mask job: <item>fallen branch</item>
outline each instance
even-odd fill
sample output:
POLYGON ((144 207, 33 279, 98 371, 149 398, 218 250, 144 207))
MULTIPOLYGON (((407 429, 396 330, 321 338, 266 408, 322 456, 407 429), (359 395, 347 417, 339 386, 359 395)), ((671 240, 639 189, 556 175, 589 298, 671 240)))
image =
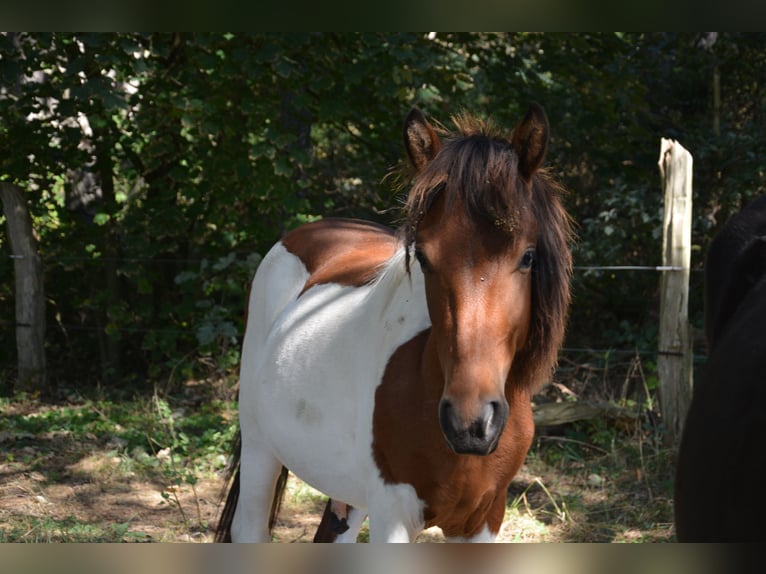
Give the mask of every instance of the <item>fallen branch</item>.
POLYGON ((532 406, 535 426, 556 426, 582 420, 588 420, 596 418, 608 418, 623 422, 634 423, 639 415, 635 412, 608 402, 582 401, 572 401, 574 402, 546 403, 532 406))
POLYGON ((574 444, 595 450, 608 456, 609 452, 593 444, 578 440, 565 437, 553 436, 546 436, 544 435, 539 437, 541 439, 557 442, 574 444))

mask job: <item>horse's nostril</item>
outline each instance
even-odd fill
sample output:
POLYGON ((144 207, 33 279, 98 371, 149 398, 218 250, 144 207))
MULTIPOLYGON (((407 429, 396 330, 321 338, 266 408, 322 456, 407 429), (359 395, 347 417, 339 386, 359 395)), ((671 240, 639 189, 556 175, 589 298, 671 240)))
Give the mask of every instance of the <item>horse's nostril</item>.
POLYGON ((500 403, 496 401, 492 401, 485 404, 482 410, 481 425, 481 438, 488 436, 492 433, 491 427, 496 419, 500 408, 500 403))
POLYGON ((501 431, 504 427, 509 415, 509 404, 504 400, 498 400, 496 401, 491 401, 490 403, 492 410, 492 423, 495 428, 501 431))
POLYGON ((462 453, 485 454, 494 450, 507 418, 507 407, 503 401, 486 401, 481 407, 475 418, 469 421, 463 420, 458 416, 458 411, 453 403, 448 399, 442 399, 439 405, 439 423, 447 441, 455 452, 462 453))
POLYGON ((443 429, 448 429, 456 432, 458 426, 458 422, 452 402, 447 399, 442 399, 439 406, 439 419, 443 429))

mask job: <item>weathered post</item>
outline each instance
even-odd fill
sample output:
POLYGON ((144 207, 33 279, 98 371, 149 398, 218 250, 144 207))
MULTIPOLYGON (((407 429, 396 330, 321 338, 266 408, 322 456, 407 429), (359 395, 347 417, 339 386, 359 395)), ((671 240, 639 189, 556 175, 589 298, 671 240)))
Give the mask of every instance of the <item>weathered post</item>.
POLYGON ((18 186, 5 182, 0 182, 0 193, 7 224, 8 236, 14 261, 15 289, 16 335, 18 362, 18 377, 16 391, 37 392, 44 393, 48 391, 46 374, 45 331, 46 324, 43 269, 37 250, 37 244, 33 231, 32 222, 23 192, 18 186))
POLYGON ((692 206, 692 155, 676 141, 662 138, 659 165, 664 195, 663 245, 662 264, 663 268, 660 285, 660 323, 659 328, 658 371, 661 413, 666 431, 665 441, 668 446, 675 445, 680 438, 685 417, 690 403, 692 390, 692 344, 691 331, 688 319, 688 298, 691 248, 692 206))

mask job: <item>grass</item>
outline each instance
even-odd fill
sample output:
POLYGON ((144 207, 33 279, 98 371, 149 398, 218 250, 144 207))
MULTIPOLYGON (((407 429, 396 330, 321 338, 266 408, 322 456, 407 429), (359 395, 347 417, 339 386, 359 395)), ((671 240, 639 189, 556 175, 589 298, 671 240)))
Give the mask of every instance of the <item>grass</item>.
POLYGON ((20 542, 33 543, 81 543, 104 542, 141 542, 147 540, 145 534, 131 530, 130 522, 119 524, 100 523, 96 524, 85 523, 73 516, 60 519, 30 516, 19 519, 10 527, 0 530, 0 543, 20 542))
POLYGON ((0 400, 0 477, 0 542, 111 542, 189 539, 208 533, 217 511, 217 497, 209 495, 210 485, 220 488, 220 473, 226 464, 229 445, 235 431, 235 404, 207 393, 197 396, 163 396, 156 392, 149 397, 138 395, 129 399, 98 397, 72 397, 60 404, 44 404, 24 395, 0 400), (147 524, 135 519, 132 507, 153 523, 146 534, 147 524))
POLYGON ((668 542, 674 539, 672 524, 672 503, 673 451, 660 446, 654 430, 636 430, 629 434, 613 428, 611 436, 602 421, 570 425, 565 432, 579 437, 577 442, 547 440, 545 435, 540 436, 529 453, 523 470, 514 482, 509 506, 516 514, 532 518, 546 526, 546 532, 541 534, 539 541, 585 542, 668 542))
MULTIPOLYGON (((637 428, 629 432, 600 421, 568 424, 560 436, 539 434, 528 455, 524 466, 510 486, 505 519, 497 540, 507 542, 613 542, 617 543, 670 542, 675 539, 672 524, 672 497, 673 451, 660 446, 656 428, 637 428)), ((325 497, 291 475, 274 539, 283 542, 310 542, 324 507, 325 497)), ((438 529, 429 529, 419 536, 418 541, 438 542, 444 540, 438 529)), ((364 542, 370 539, 366 522, 357 540, 364 542)))
MULTIPOLYGON (((3 399, 0 404, 0 438, 13 441, 17 446, 34 445, 35 454, 39 456, 47 452, 52 444, 63 439, 78 442, 96 443, 120 453, 133 468, 142 468, 147 472, 178 472, 177 464, 194 466, 196 470, 212 472, 220 470, 227 463, 224 453, 236 430, 232 422, 235 405, 218 399, 189 407, 172 398, 162 398, 155 394, 149 399, 141 397, 125 401, 81 399, 77 404, 55 405, 44 405, 22 397, 15 400, 3 399)), ((10 451, 5 458, 12 462, 16 455, 10 451)))
MULTIPOLYGON (((220 510, 218 496, 230 441, 235 431, 236 406, 224 393, 199 390, 174 396, 157 393, 128 398, 72 397, 58 405, 43 404, 24 395, 0 401, 0 542, 89 542, 206 541, 212 538, 211 528, 220 510)), ((626 428, 605 420, 584 421, 552 429, 540 429, 523 467, 510 486, 505 521, 498 539, 510 542, 664 542, 673 540, 672 517, 673 452, 660 446, 662 429, 653 424, 649 413, 642 413, 639 424, 626 428)), ((291 478, 274 538, 288 542, 311 541, 325 505, 325 497, 297 479, 291 478)), ((430 529, 419 537, 419 541, 441 541, 439 530, 430 529)), ((370 539, 367 523, 360 532, 360 542, 370 539)))

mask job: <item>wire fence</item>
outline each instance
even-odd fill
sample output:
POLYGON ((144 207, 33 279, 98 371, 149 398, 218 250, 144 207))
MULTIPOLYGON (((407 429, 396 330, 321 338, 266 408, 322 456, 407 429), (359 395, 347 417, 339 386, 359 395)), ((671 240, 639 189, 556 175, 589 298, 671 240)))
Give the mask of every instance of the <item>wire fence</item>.
MULTIPOLYGON (((156 264, 183 263, 200 263, 204 261, 209 261, 213 258, 194 257, 190 258, 133 257, 112 257, 100 256, 69 256, 43 257, 44 263, 79 262, 91 262, 95 263, 106 262, 149 263, 156 264)), ((576 265, 572 268, 577 271, 680 271, 685 268, 678 266, 625 265, 576 265)), ((235 251, 231 253, 238 256, 247 256, 252 252, 240 251, 235 251)), ((8 259, 23 259, 25 255, 9 254, 8 259)))
MULTIPOLYGON (((216 257, 208 258, 197 257, 187 258, 140 257, 69 256, 43 257, 45 265, 70 262, 91 262, 95 263, 112 262, 152 264, 201 264, 205 261, 213 261, 216 257)), ((683 271, 684 267, 676 266, 628 265, 575 265, 572 270, 579 272, 593 273, 598 272, 668 272, 683 271)), ((657 349, 627 349, 580 347, 563 347, 559 350, 563 353, 578 354, 639 356, 656 356, 664 353, 657 349)), ((146 333, 154 333, 168 335, 195 335, 198 325, 181 328, 130 327, 109 324, 108 332, 129 334, 146 333)), ((59 322, 48 324, 46 328, 98 333, 106 331, 105 325, 67 324, 59 322)), ((23 327, 27 325, 0 320, 0 327, 23 327)), ((694 362, 705 361, 706 355, 693 355, 694 362)), ((242 251, 233 253, 238 256, 250 256, 251 252, 242 251)), ((24 255, 10 254, 9 259, 22 259, 24 255)), ((691 269, 690 272, 701 272, 703 269, 691 269)))

